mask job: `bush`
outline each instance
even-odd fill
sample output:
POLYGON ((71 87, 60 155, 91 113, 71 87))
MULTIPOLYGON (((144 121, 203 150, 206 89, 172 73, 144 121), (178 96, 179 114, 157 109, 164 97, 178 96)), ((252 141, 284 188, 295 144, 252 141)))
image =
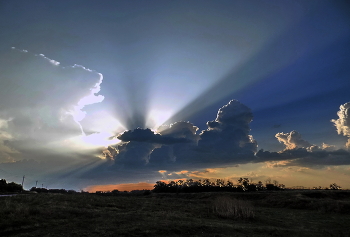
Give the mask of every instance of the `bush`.
POLYGON ((11 192, 19 192, 23 191, 22 185, 12 182, 10 183, 6 183, 8 184, 4 187, 2 191, 11 192))
POLYGON ((230 198, 225 196, 221 196, 214 200, 213 205, 213 212, 217 214, 218 216, 222 218, 239 219, 254 219, 255 215, 253 208, 253 207, 250 202, 241 200, 233 199, 230 198))

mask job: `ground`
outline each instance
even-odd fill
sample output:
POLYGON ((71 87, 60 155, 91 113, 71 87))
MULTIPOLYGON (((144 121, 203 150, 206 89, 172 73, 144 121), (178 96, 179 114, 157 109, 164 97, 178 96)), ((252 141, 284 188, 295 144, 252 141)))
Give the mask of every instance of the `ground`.
POLYGON ((22 194, 14 196, 0 197, 0 236, 349 236, 350 210, 350 191, 310 190, 308 191, 285 191, 241 193, 188 193, 172 194, 153 193, 146 195, 121 193, 113 194, 22 194), (238 210, 248 208, 250 215, 240 215, 231 208, 238 210), (220 204, 222 208, 220 214, 217 208, 220 204))

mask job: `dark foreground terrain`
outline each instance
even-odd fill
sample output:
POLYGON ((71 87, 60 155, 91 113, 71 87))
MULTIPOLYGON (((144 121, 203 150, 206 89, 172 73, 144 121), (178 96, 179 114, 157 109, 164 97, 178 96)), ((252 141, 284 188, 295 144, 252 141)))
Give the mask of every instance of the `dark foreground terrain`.
POLYGON ((332 191, 318 190, 316 191, 291 191, 269 192, 239 193, 225 193, 165 194, 133 195, 124 193, 115 195, 80 194, 27 194, 5 197, 0 197, 0 236, 350 236, 350 191, 332 191))

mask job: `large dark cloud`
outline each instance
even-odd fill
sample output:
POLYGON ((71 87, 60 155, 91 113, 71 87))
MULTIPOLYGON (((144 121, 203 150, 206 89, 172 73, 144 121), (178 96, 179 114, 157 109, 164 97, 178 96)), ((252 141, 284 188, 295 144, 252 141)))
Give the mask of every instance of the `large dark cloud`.
POLYGON ((198 134, 197 135, 198 128, 191 123, 182 121, 180 122, 176 122, 172 124, 169 126, 164 125, 159 128, 158 129, 159 133, 164 136, 169 136, 177 138, 184 138, 192 141, 197 143, 200 138, 198 134))
POLYGON ((113 156, 116 167, 124 166, 131 167, 139 167, 149 168, 153 170, 170 169, 176 170, 178 169, 201 168, 209 166, 216 167, 240 163, 246 163, 255 160, 254 154, 257 148, 257 143, 249 134, 250 130, 249 125, 253 117, 250 109, 236 100, 231 100, 228 104, 219 109, 216 119, 207 123, 208 129, 197 134, 198 128, 189 122, 179 122, 166 126, 160 126, 159 133, 155 133, 148 129, 138 129, 127 131, 117 136, 123 142, 114 146, 115 152, 109 152, 108 154, 113 156))
POLYGON ((200 134, 200 139, 198 143, 198 149, 200 149, 213 154, 222 154, 235 156, 246 154, 253 154, 256 150, 257 146, 256 142, 249 133, 250 131, 249 124, 252 120, 253 116, 250 109, 236 100, 231 100, 228 104, 219 109, 216 120, 207 122, 208 128, 200 134))
POLYGON ((138 129, 126 131, 123 133, 117 136, 118 139, 125 142, 145 142, 152 143, 165 144, 184 143, 189 142, 189 140, 185 138, 171 136, 171 135, 166 136, 160 134, 156 134, 149 129, 145 129, 137 128, 138 129))

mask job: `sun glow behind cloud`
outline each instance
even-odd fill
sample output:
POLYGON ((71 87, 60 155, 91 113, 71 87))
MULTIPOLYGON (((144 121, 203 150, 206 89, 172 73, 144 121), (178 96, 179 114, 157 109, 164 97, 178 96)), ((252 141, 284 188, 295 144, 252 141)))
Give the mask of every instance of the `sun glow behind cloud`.
MULTIPOLYGON (((107 147, 111 145, 114 145, 120 142, 120 140, 116 138, 116 135, 126 130, 125 128, 116 118, 106 111, 98 111, 94 113, 98 114, 97 120, 96 118, 93 124, 89 124, 89 130, 93 131, 86 134, 85 132, 78 136, 73 137, 65 141, 71 143, 75 146, 87 149, 102 147, 107 147)), ((80 125, 80 120, 79 123, 80 125)))
MULTIPOLYGON (((95 84, 94 88, 90 88, 90 94, 80 99, 77 105, 75 105, 73 110, 67 112, 67 114, 69 114, 73 117, 74 121, 78 124, 81 130, 83 135, 85 135, 85 133, 82 126, 80 122, 85 118, 86 114, 85 110, 84 112, 83 110, 86 105, 89 105, 102 102, 104 100, 104 96, 100 95, 96 95, 100 90, 100 86, 103 80, 103 75, 100 73, 98 73, 99 77, 100 77, 99 82, 95 84)), ((74 66, 77 67, 81 67, 86 70, 90 71, 92 71, 81 66, 74 66)))
POLYGON ((158 127, 159 127, 173 115, 175 113, 171 110, 158 110, 154 109, 150 111, 149 111, 146 122, 146 126, 150 128, 155 131, 156 131, 158 127))
POLYGON ((102 147, 107 147, 110 145, 116 144, 120 142, 120 140, 116 138, 109 139, 114 135, 112 133, 104 132, 98 132, 100 133, 96 133, 88 135, 82 135, 70 138, 65 142, 70 143, 79 148, 84 148, 88 149, 102 147))
POLYGON ((87 106, 101 104, 104 100, 104 96, 99 94, 103 80, 102 74, 79 65, 63 67, 60 63, 41 54, 34 54, 26 50, 19 50, 13 47, 3 61, 2 70, 5 76, 1 77, 2 88, 9 88, 10 93, 2 93, 2 110, 0 116, 0 161, 14 162, 24 159, 32 159, 40 162, 48 159, 52 162, 57 160, 71 159, 68 163, 80 162, 85 159, 100 157, 104 148, 119 142, 115 135, 125 130, 118 120, 102 107, 91 111, 87 106), (35 157, 30 154, 37 151, 35 157), (13 84, 17 87, 12 88, 13 84))
MULTIPOLYGON (((23 50, 19 60, 9 60, 15 64, 4 66, 2 72, 13 67, 12 73, 21 75, 22 80, 14 81, 12 76, 1 77, 1 103, 6 105, 0 113, 0 149, 12 157, 10 146, 16 148, 20 156, 13 160, 28 159, 51 162, 72 160, 71 172, 79 170, 78 163, 96 161, 107 165, 93 171, 86 176, 96 174, 97 180, 103 176, 123 182, 119 178, 129 176, 128 182, 136 182, 141 173, 149 173, 142 162, 137 163, 135 158, 150 152, 154 155, 145 157, 150 166, 157 166, 165 155, 170 157, 167 161, 172 167, 159 167, 170 171, 174 175, 178 171, 185 169, 191 170, 188 164, 173 169, 175 162, 181 163, 181 158, 189 154, 187 150, 179 155, 175 153, 168 139, 161 150, 152 146, 149 141, 142 143, 124 141, 119 147, 122 155, 112 161, 95 159, 103 148, 118 143, 117 134, 140 127, 151 128, 154 133, 159 125, 188 120, 196 126, 203 126, 192 116, 214 104, 224 105, 230 99, 239 99, 254 111, 279 105, 311 95, 320 94, 320 90, 328 91, 330 86, 314 86, 322 82, 315 70, 322 70, 322 63, 309 70, 310 65, 305 58, 338 39, 347 27, 339 15, 332 11, 330 3, 317 4, 313 3, 266 1, 256 1, 253 8, 244 2, 207 2, 198 6, 179 1, 170 7, 152 7, 137 16, 137 21, 132 20, 136 15, 130 14, 128 19, 118 18, 117 24, 110 24, 113 17, 106 19, 102 17, 98 27, 94 29, 95 18, 78 17, 76 22, 66 16, 73 25, 77 23, 77 36, 83 24, 89 25, 89 42, 68 41, 76 46, 74 51, 55 42, 47 43, 43 49, 27 48, 66 62, 80 62, 102 72, 105 78, 102 84, 102 75, 81 66, 63 67, 60 63, 41 54, 36 55, 37 65, 27 64, 31 58, 27 50, 23 50), (123 163, 136 170, 135 175, 121 172, 125 167, 123 163), (283 83, 310 82, 309 77, 315 77, 314 83, 300 83, 296 85, 283 85, 283 83), (277 78, 273 83, 268 83, 273 75, 277 78), (110 39, 111 45, 102 39, 110 39), (308 88, 299 91, 298 86, 308 88), (13 89, 17 84, 24 87, 13 89), (114 162, 114 167, 105 168, 114 162), (296 62, 303 66, 295 67, 296 62), (12 78, 8 83, 5 78, 12 78), (119 174, 111 175, 111 171, 119 174), (15 118, 10 121, 8 116, 15 118), (91 47, 98 49, 91 51, 91 47)), ((177 135, 179 142, 185 133, 171 133, 175 127, 166 133, 152 134, 153 140, 159 142, 158 135, 177 135)), ((191 132, 191 124, 177 124, 191 132)), ((95 7, 93 16, 106 13, 95 7)), ((259 144, 266 136, 257 139, 254 127, 252 133, 259 144)), ((192 133, 186 133, 192 139, 197 146, 198 141, 192 133)), ((200 116, 205 122, 216 117, 200 116)), ((321 54, 320 61, 329 62, 321 54)), ((177 143, 174 147, 180 147, 184 144, 177 143)), ((0 155, 2 161, 9 160, 0 155)), ((214 164, 205 164, 214 167, 219 160, 214 164)), ((67 162, 62 170, 69 166, 67 162)), ((340 56, 335 52, 334 57, 340 56)))
MULTIPOLYGON (((137 74, 132 74, 131 82, 125 82, 126 90, 120 94, 121 98, 130 98, 130 100, 123 100, 118 107, 124 109, 113 115, 117 121, 127 121, 126 129, 133 129, 137 127, 150 128, 155 131, 160 125, 173 123, 187 118, 201 110, 224 98, 229 94, 234 94, 272 73, 293 62, 296 57, 293 53, 283 60, 275 59, 275 63, 271 63, 265 67, 257 67, 257 64, 261 63, 270 51, 265 49, 271 47, 287 29, 296 23, 303 15, 302 11, 296 14, 282 17, 280 22, 272 24, 261 23, 261 27, 256 26, 243 29, 241 25, 233 25, 233 32, 226 32, 228 37, 232 37, 232 43, 222 42, 225 46, 218 44, 209 47, 213 36, 201 37, 199 42, 196 35, 189 35, 185 45, 179 45, 172 40, 165 40, 153 50, 160 56, 145 68, 144 74, 147 79, 147 86, 142 86, 144 82, 136 78, 137 74), (137 93, 134 92, 137 87, 137 93)), ((109 129, 104 135, 84 136, 83 142, 87 144, 99 144, 110 145, 114 143, 109 140, 101 139, 105 134, 113 130, 109 129)), ((78 113, 75 118, 80 119, 85 116, 78 113)), ((270 22, 270 18, 263 14, 263 18, 270 22)), ((241 15, 239 19, 246 21, 245 16, 241 15)), ((225 22, 224 18, 219 18, 218 22, 225 22)), ((281 12, 276 12, 276 18, 281 12)))
MULTIPOLYGON (((220 12, 199 6, 197 10, 187 14, 188 6, 179 5, 159 14, 163 23, 156 28, 162 32, 148 40, 146 45, 133 44, 130 50, 141 56, 130 62, 121 58, 120 68, 115 76, 119 81, 117 93, 121 98, 114 101, 122 108, 115 108, 115 115, 129 130, 138 127, 154 127, 152 120, 158 125, 160 120, 167 124, 186 119, 209 106, 234 93, 242 90, 291 62, 292 58, 282 61, 278 58, 268 65, 266 58, 271 52, 265 50, 275 44, 279 37, 303 17, 306 12, 296 3, 282 4, 275 3, 271 4, 258 3, 259 12, 252 12, 251 8, 242 3, 235 3, 235 7, 229 11, 220 12), (159 118, 159 112, 153 111, 167 111, 159 118), (265 62, 261 68, 256 65, 261 62, 265 62), (150 118, 155 113, 156 118, 150 118), (123 70, 123 66, 128 70, 123 70)), ((152 28, 145 20, 145 28, 152 28)), ((153 34, 151 31, 144 34, 153 34)))

